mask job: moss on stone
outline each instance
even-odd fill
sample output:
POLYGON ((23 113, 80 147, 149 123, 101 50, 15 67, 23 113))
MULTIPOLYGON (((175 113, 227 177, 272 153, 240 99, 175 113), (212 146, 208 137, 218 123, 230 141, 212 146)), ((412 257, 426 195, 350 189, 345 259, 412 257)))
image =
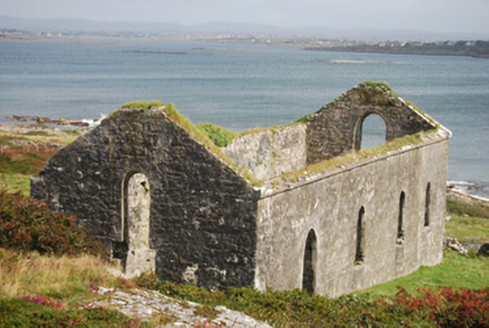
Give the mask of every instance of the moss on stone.
POLYGON ((389 152, 399 150, 406 146, 419 144, 423 142, 422 135, 432 132, 436 130, 431 130, 411 135, 407 135, 382 145, 380 145, 370 149, 362 149, 358 151, 354 151, 326 160, 313 164, 311 164, 302 169, 295 171, 285 173, 271 181, 271 185, 281 185, 280 181, 291 183, 294 183, 299 181, 301 177, 312 176, 318 174, 322 174, 326 171, 341 167, 368 159, 387 154, 389 152))
POLYGON ((126 109, 149 109, 153 107, 161 107, 165 105, 160 101, 158 100, 154 100, 152 101, 133 101, 129 103, 124 104, 121 108, 126 109))
POLYGON ((364 85, 369 86, 373 88, 378 88, 376 87, 383 88, 388 91, 393 92, 392 88, 385 82, 363 81, 365 82, 360 83, 360 85, 364 85))

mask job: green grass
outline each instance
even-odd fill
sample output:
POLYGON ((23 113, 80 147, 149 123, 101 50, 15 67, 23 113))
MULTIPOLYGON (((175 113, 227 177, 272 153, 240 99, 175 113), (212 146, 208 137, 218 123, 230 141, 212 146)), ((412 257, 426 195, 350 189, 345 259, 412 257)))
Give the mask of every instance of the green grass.
POLYGON ((224 147, 228 145, 232 140, 238 136, 238 134, 219 126, 209 123, 202 123, 195 126, 207 135, 213 142, 216 146, 220 147, 224 147))
POLYGON ((387 296, 392 297, 399 291, 397 286, 403 286, 408 292, 416 294, 417 289, 428 288, 436 288, 444 286, 453 286, 457 288, 480 289, 489 287, 489 258, 470 256, 469 257, 463 256, 453 251, 445 251, 443 263, 432 267, 423 266, 415 272, 407 276, 357 292, 358 294, 370 293, 373 297, 387 296))
POLYGON ((32 296, 32 301, 20 298, 8 299, 0 299, 0 326, 3 327, 115 327, 150 327, 145 323, 128 317, 117 311, 105 308, 85 309, 72 309, 58 308, 56 303, 50 303, 56 306, 37 303, 40 297, 32 296))
POLYGON ((460 242, 479 242, 477 243, 485 242, 485 243, 489 242, 489 219, 485 218, 481 218, 464 216, 460 216, 452 214, 451 216, 451 220, 447 222, 445 226, 446 230, 446 234, 451 237, 457 238, 460 242))
POLYGON ((489 219, 489 207, 485 206, 481 204, 477 205, 478 204, 472 204, 452 199, 448 198, 447 201, 447 211, 451 214, 462 216, 465 215, 473 217, 477 217, 489 219))
POLYGON ((156 100, 150 101, 142 101, 136 100, 138 101, 133 101, 129 103, 124 104, 121 108, 128 109, 149 109, 153 107, 161 107, 165 105, 160 101, 156 100))
POLYGON ((0 181, 2 181, 0 184, 0 188, 6 191, 11 193, 20 192, 25 196, 29 196, 30 192, 30 175, 16 174, 10 174, 0 173, 0 181))

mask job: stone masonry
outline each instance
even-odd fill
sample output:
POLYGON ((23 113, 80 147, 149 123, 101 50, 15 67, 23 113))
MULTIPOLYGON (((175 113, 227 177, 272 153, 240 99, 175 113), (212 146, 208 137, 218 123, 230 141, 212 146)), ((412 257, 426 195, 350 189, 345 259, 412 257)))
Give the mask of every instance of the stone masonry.
POLYGON ((167 112, 167 108, 137 109, 122 109, 113 113, 97 127, 57 153, 31 181, 31 195, 50 204, 52 208, 76 215, 79 223, 92 229, 125 268, 126 275, 135 276, 145 271, 155 271, 158 277, 178 282, 187 282, 214 289, 236 286, 253 286, 259 290, 304 288, 313 293, 333 297, 397 278, 415 270, 421 265, 434 265, 442 261, 442 256, 449 131, 381 85, 360 84, 304 120, 284 127, 246 133, 218 152, 167 112), (386 141, 418 133, 420 142, 341 166, 309 172, 309 164, 319 165, 328 159, 358 150, 361 144, 363 120, 370 115, 379 115, 386 124, 386 141))

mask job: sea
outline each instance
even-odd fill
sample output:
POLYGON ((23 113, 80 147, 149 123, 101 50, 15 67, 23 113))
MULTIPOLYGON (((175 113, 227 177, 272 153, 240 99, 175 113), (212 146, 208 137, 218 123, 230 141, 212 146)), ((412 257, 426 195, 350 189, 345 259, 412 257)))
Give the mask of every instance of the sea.
MULTIPOLYGON (((373 54, 309 51, 298 47, 245 43, 227 43, 216 41, 168 40, 136 38, 127 39, 91 38, 52 38, 15 41, 2 38, 0 42, 0 123, 13 123, 6 118, 11 115, 88 120, 102 118, 125 103, 136 100, 160 100, 165 103, 173 102, 179 111, 195 123, 210 122, 234 131, 286 124, 318 109, 362 81, 382 81, 387 83, 402 97, 412 102, 454 133, 450 145, 448 178, 451 184, 472 194, 489 198, 489 59, 465 57, 373 54)), ((385 134, 384 122, 374 121, 364 128, 364 139, 377 143, 385 134)))

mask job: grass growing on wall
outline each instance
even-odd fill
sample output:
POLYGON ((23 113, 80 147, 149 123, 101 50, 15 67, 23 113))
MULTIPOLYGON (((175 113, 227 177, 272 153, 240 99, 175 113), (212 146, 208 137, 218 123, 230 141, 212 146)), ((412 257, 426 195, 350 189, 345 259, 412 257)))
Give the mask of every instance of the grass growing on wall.
POLYGON ((195 126, 207 135, 213 142, 216 146, 220 147, 224 147, 233 141, 232 140, 238 136, 236 133, 219 126, 209 123, 202 123, 195 126))
POLYGON ((393 92, 392 88, 385 82, 366 81, 365 81, 359 84, 362 85, 366 85, 370 87, 375 88, 380 87, 378 88, 383 88, 388 91, 393 92))
POLYGON ((225 162, 232 168, 246 178, 250 183, 254 185, 259 186, 261 183, 243 169, 238 168, 232 159, 231 159, 210 139, 208 135, 198 128, 187 118, 183 115, 174 107, 173 103, 170 103, 162 109, 175 122, 188 133, 210 150, 225 162))
POLYGON ((133 101, 125 104, 120 108, 127 109, 149 109, 153 107, 161 107, 165 105, 160 101, 159 100, 147 101, 142 101, 136 100, 138 101, 133 101))
POLYGON ((292 172, 288 172, 274 179, 272 184, 277 183, 281 180, 291 182, 297 182, 299 178, 316 174, 320 174, 326 171, 345 166, 371 158, 387 154, 388 152, 398 150, 406 146, 420 144, 422 141, 422 133, 418 133, 414 135, 407 135, 382 145, 380 145, 370 149, 360 149, 359 151, 355 151, 313 164, 308 165, 306 168, 292 172))

